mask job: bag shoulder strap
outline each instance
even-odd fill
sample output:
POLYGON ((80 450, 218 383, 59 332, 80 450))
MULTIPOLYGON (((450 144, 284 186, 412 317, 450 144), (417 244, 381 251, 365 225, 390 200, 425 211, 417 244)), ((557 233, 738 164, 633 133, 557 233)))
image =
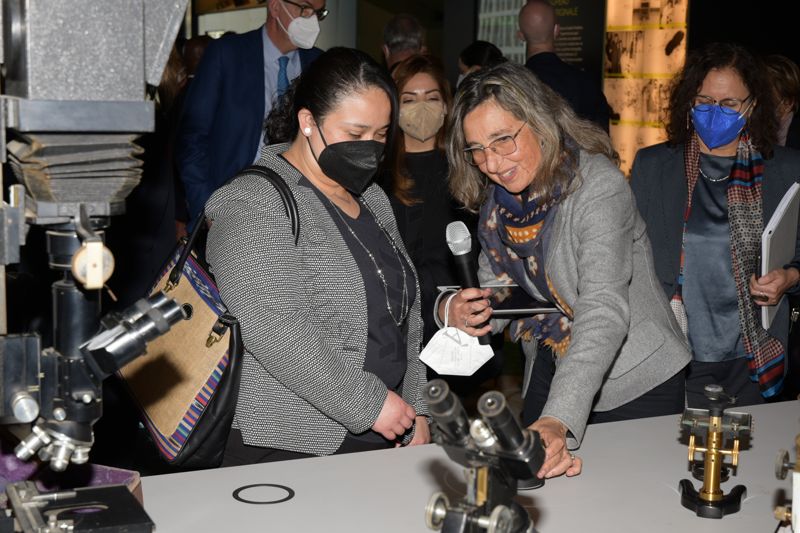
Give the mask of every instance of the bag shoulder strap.
POLYGON ((300 231, 299 222, 299 215, 296 201, 290 188, 278 173, 264 166, 258 165, 251 165, 243 170, 239 175, 248 174, 256 174, 271 182, 278 192, 282 200, 286 215, 290 221, 292 233, 294 237, 295 247, 298 243, 300 231))
MULTIPOLYGON (((256 174, 272 183, 278 192, 283 203, 286 215, 289 219, 295 246, 298 244, 300 232, 299 219, 299 214, 296 201, 291 190, 281 176, 273 170, 261 165, 252 165, 247 167, 227 181, 225 186, 244 174, 256 174)), ((202 229, 206 211, 203 211, 187 240, 184 248, 176 264, 171 271, 169 277, 169 282, 174 285, 178 284, 180 276, 186 261, 193 248, 202 229)))

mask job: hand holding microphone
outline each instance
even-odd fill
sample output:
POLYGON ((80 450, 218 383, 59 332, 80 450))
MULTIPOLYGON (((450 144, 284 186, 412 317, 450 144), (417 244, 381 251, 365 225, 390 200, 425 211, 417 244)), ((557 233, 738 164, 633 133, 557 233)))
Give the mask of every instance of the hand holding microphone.
POLYGON ((471 335, 479 337, 480 343, 484 345, 490 344, 490 338, 491 326, 487 323, 493 313, 487 298, 491 295, 491 289, 481 289, 471 256, 472 244, 472 239, 469 231, 464 223, 459 221, 449 223, 446 230, 446 238, 448 246, 453 254, 459 283, 463 289, 450 301, 448 322, 471 335))

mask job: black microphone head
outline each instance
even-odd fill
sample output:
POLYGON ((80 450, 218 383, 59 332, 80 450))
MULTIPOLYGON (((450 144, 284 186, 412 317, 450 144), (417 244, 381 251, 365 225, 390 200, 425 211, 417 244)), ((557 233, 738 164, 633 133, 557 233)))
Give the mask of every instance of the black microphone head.
POLYGON ((465 223, 461 221, 455 221, 448 224, 446 230, 446 240, 452 254, 457 256, 467 254, 471 251, 472 240, 471 235, 465 223))

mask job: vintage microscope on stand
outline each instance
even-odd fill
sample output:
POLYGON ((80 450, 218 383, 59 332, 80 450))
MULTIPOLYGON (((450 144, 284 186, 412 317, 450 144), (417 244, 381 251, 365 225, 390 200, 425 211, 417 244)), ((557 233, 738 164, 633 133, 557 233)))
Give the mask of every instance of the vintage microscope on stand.
POLYGON ((429 528, 447 533, 535 533, 534 525, 524 508, 513 500, 519 487, 532 488, 543 484, 536 476, 544 461, 545 453, 538 432, 522 430, 506 404, 505 396, 496 391, 487 392, 478 400, 478 408, 481 418, 470 422, 462 405, 444 380, 432 380, 426 387, 425 394, 434 423, 433 432, 435 442, 443 447, 451 459, 467 468, 467 494, 463 501, 452 507, 446 496, 440 492, 433 495, 426 508, 426 522, 429 528))
POLYGON ((0 424, 35 423, 32 431, 15 450, 18 457, 27 459, 37 452, 56 470, 64 470, 70 462, 86 462, 92 442, 92 426, 102 413, 101 381, 145 350, 145 343, 166 332, 183 314, 180 305, 165 296, 143 300, 121 314, 102 319, 100 291, 113 271, 113 256, 103 243, 103 231, 112 216, 124 213, 126 195, 140 182, 142 150, 134 142, 140 133, 155 129, 154 102, 145 100, 146 84, 158 85, 188 0, 165 2, 161 0, 4 0, 0 11, 2 83, 0 98, 0 162, 9 164, 19 184, 10 186, 9 203, 0 203, 0 424), (30 225, 44 228, 50 267, 61 276, 52 286, 53 347, 43 349, 37 333, 6 334, 5 265, 17 263, 30 225))
POLYGON ((145 343, 166 332, 183 315, 179 305, 165 296, 146 300, 101 324, 100 292, 113 270, 113 256, 103 243, 103 231, 112 216, 124 213, 126 195, 140 182, 142 161, 134 157, 143 151, 133 142, 140 133, 154 130, 154 103, 145 99, 146 83, 157 86, 189 0, 165 2, 161 0, 3 0, 0 15, 0 62, 3 66, 3 91, 0 95, 0 162, 9 163, 19 184, 10 186, 10 201, 0 206, 0 424, 35 423, 32 432, 16 449, 17 456, 25 460, 38 451, 57 470, 64 470, 70 461, 86 462, 92 442, 92 424, 101 416, 101 380, 144 352, 145 343), (29 227, 35 225, 45 229, 49 265, 62 277, 52 285, 53 347, 42 350, 39 336, 33 333, 6 335, 5 266, 19 261, 29 227))
MULTIPOLYGON (((102 415, 102 380, 145 352, 146 344, 166 332, 185 315, 180 304, 162 294, 144 299, 122 312, 102 317, 100 292, 113 271, 113 256, 103 243, 103 234, 112 216, 124 213, 126 197, 140 181, 142 161, 136 157, 143 150, 133 142, 142 133, 155 130, 155 104, 145 98, 147 85, 158 86, 189 0, 3 0, 0 8, 0 164, 13 171, 17 183, 9 187, 8 202, 0 198, 0 422, 21 439, 14 452, 22 461, 37 456, 57 472, 88 460, 93 440, 92 426, 102 415), (53 347, 44 347, 37 333, 8 334, 5 267, 18 263, 31 226, 41 227, 45 234, 49 266, 61 277, 52 285, 53 347)), ((70 496, 38 495, 34 483, 11 484, 5 489, 23 531, 85 530, 66 523, 38 524, 43 503, 70 496)), ((0 172, 0 192, 4 189, 0 172)))
POLYGON ((739 511, 743 499, 746 495, 746 488, 742 485, 737 485, 727 495, 721 490, 720 484, 728 479, 730 470, 738 465, 740 438, 752 432, 752 422, 750 414, 728 411, 724 409, 735 403, 735 398, 727 395, 719 385, 707 385, 704 392, 710 403, 709 410, 686 408, 681 419, 681 425, 690 431, 688 457, 694 476, 703 481, 703 485, 699 493, 694 487, 691 481, 687 479, 680 480, 681 504, 703 518, 719 518, 739 511), (698 462, 695 458, 697 453, 704 454, 704 461, 698 462), (728 454, 731 458, 730 465, 725 464, 723 459, 728 454), (705 446, 697 445, 698 438, 705 441, 705 446), (723 448, 727 443, 732 444, 730 449, 723 448))

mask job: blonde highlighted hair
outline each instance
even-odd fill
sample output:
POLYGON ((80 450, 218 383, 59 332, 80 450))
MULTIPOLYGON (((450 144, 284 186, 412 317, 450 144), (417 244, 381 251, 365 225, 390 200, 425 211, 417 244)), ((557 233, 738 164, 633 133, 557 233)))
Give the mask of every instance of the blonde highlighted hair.
POLYGON ((452 194, 468 211, 477 212, 484 199, 489 180, 480 170, 466 161, 464 151, 467 147, 463 130, 464 119, 470 112, 483 103, 492 101, 531 128, 542 144, 542 158, 530 187, 529 193, 547 202, 558 189, 564 197, 578 184, 572 180, 577 170, 578 158, 571 158, 565 147, 566 138, 571 138, 582 150, 603 155, 618 163, 618 157, 607 134, 592 122, 578 118, 568 103, 523 66, 511 63, 503 63, 488 69, 483 69, 467 77, 459 87, 448 123, 447 155, 450 168, 449 183, 452 194))

